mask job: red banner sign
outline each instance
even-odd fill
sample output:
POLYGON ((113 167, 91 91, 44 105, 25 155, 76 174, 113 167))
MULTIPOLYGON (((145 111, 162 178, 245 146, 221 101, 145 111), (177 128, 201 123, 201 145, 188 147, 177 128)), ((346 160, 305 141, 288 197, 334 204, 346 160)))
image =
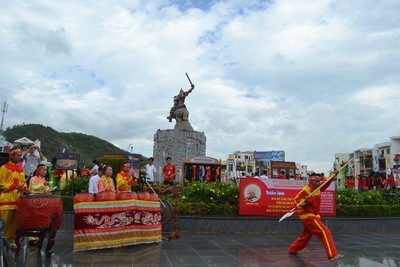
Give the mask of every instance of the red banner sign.
MULTIPOLYGON (((262 215, 281 216, 294 207, 293 199, 300 190, 303 187, 307 185, 308 181, 304 180, 272 179, 246 178, 242 178, 240 181, 239 215, 262 215)), ((335 186, 333 182, 321 195, 321 204, 320 213, 324 216, 335 216, 336 212, 335 193, 335 186)))

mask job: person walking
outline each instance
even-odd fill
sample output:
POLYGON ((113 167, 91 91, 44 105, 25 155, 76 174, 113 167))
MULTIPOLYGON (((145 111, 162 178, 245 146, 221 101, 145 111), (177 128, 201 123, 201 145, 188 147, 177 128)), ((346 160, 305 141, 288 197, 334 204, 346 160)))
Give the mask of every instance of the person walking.
POLYGON ((303 204, 299 207, 299 217, 303 225, 304 229, 300 236, 291 244, 288 250, 289 254, 297 254, 300 250, 304 249, 311 239, 313 235, 323 244, 327 256, 330 261, 335 261, 344 257, 344 255, 338 254, 330 231, 326 225, 321 221, 321 217, 319 213, 320 209, 321 193, 328 188, 331 182, 336 179, 336 175, 331 179, 321 188, 311 196, 309 196, 311 192, 318 188, 326 180, 322 180, 320 176, 314 173, 308 177, 309 184, 303 187, 294 199, 294 203, 297 205, 303 200, 305 200, 303 204))

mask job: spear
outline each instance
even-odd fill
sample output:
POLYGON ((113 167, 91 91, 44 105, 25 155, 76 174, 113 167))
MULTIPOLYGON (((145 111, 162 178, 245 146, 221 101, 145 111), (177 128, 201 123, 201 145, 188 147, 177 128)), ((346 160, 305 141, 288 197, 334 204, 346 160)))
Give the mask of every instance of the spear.
POLYGON ((353 159, 350 159, 349 161, 340 168, 332 173, 330 175, 326 181, 324 182, 317 188, 306 197, 301 200, 295 207, 290 210, 284 215, 280 218, 279 222, 280 222, 286 218, 292 216, 295 211, 296 210, 302 205, 312 196, 326 184, 331 180, 336 177, 338 173, 348 165, 353 159))

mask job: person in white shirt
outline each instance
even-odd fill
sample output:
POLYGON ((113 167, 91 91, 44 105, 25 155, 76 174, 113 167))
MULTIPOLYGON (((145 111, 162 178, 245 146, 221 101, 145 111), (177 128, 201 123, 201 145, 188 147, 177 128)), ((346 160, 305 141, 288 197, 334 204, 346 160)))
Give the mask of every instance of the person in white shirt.
POLYGON ((97 173, 91 177, 89 181, 89 185, 88 192, 95 195, 98 193, 98 182, 102 174, 102 167, 98 167, 97 173))
POLYGON ((93 166, 91 170, 91 176, 93 176, 97 174, 99 169, 99 162, 97 160, 93 160, 93 162, 92 160, 93 166))
POLYGON ((153 164, 154 159, 151 156, 148 160, 148 165, 147 163, 145 167, 146 169, 146 179, 149 184, 150 182, 150 184, 155 182, 156 168, 153 164))
POLYGON ((258 178, 263 179, 268 179, 270 178, 266 175, 267 173, 266 169, 265 171, 264 169, 262 172, 262 175, 258 178))

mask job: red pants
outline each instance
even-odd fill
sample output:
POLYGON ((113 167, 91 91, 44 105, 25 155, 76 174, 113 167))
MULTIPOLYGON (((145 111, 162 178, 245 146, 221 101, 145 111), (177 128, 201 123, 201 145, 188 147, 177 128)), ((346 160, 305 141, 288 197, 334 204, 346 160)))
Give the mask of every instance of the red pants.
POLYGON ((322 243, 325 249, 328 259, 329 259, 337 255, 337 251, 330 231, 326 226, 319 218, 315 217, 310 217, 302 220, 301 221, 304 227, 304 229, 300 236, 294 241, 288 249, 289 253, 296 253, 304 248, 308 244, 311 239, 313 235, 322 243))

